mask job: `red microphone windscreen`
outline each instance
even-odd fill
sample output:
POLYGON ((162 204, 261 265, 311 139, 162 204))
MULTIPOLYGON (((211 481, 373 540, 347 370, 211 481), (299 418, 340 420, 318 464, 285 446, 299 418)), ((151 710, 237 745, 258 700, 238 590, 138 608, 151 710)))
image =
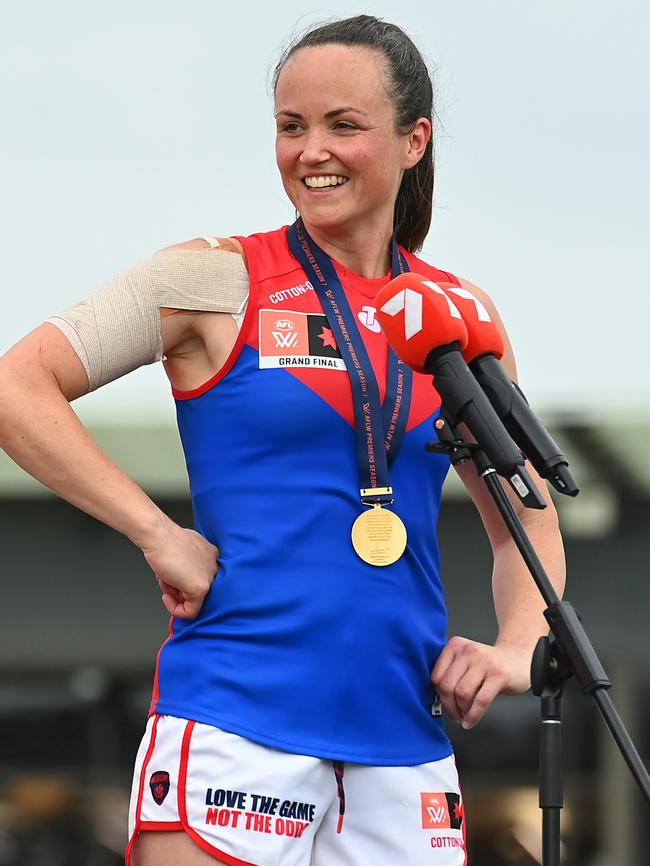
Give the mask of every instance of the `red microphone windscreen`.
POLYGON ((501 359, 504 352, 504 346, 502 336, 484 304, 468 289, 450 284, 443 284, 445 290, 453 302, 459 309, 467 329, 468 335, 467 345, 463 352, 463 356, 467 364, 483 354, 491 354, 501 359))
POLYGON ((401 360, 417 371, 425 372, 425 359, 434 348, 458 341, 462 352, 467 342, 467 331, 460 312, 451 299, 440 286, 423 276, 413 273, 404 273, 392 280, 378 292, 375 302, 377 318, 388 341, 401 360))

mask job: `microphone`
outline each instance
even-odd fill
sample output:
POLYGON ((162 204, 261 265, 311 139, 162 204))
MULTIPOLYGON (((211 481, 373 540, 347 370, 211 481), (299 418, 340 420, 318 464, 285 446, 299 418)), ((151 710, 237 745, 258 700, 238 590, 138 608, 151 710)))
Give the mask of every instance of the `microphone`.
POLYGON ((466 288, 445 284, 444 289, 460 312, 468 332, 468 340, 463 352, 463 356, 487 397, 507 430, 541 476, 549 481, 558 492, 575 497, 579 491, 568 467, 568 462, 558 446, 534 414, 520 388, 510 378, 499 362, 504 352, 503 340, 498 329, 482 302, 466 288))
POLYGON ((452 417, 454 424, 462 420, 467 426, 497 473, 505 478, 525 506, 539 509, 547 507, 524 465, 524 457, 510 437, 491 404, 469 369, 461 353, 468 345, 468 332, 460 312, 449 296, 435 283, 418 274, 405 273, 392 280, 378 292, 376 299, 377 318, 388 341, 400 359, 417 371, 433 375, 435 388, 440 395, 445 411, 452 417))

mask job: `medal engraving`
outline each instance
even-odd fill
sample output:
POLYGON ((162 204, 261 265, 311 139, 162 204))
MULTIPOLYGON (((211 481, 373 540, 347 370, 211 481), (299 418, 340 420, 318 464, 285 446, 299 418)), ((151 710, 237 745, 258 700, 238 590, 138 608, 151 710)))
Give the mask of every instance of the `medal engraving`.
POLYGON ((353 524, 351 536, 354 549, 361 559, 369 564, 377 566, 387 566, 398 560, 405 550, 407 539, 407 534, 405 526, 397 514, 379 506, 375 506, 359 515, 353 524))

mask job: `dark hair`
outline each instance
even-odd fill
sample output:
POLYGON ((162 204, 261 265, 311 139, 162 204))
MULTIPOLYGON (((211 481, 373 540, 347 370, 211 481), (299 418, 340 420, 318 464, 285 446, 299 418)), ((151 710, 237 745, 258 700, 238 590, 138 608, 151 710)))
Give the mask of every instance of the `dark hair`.
MULTIPOLYGON (((385 59, 388 73, 386 84, 396 112, 396 126, 403 135, 413 128, 418 118, 425 117, 433 122, 433 88, 427 67, 420 53, 406 33, 398 27, 370 15, 360 15, 319 25, 304 34, 285 49, 275 68, 273 76, 273 93, 275 94, 280 73, 288 59, 302 48, 333 44, 367 47, 379 51, 385 59)), ((397 196, 394 213, 394 228, 398 242, 412 253, 421 249, 431 223, 434 177, 433 143, 430 139, 422 157, 416 165, 405 171, 397 196)))

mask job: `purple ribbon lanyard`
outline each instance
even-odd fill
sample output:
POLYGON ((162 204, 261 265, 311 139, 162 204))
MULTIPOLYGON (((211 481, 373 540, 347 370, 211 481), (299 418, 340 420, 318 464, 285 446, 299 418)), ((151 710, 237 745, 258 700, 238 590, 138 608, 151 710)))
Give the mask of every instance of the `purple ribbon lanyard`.
MULTIPOLYGON (((354 406, 356 443, 362 501, 367 505, 391 503, 393 499, 388 470, 398 453, 407 426, 412 390, 412 370, 401 362, 394 351, 389 347, 386 393, 383 407, 380 403, 378 383, 365 346, 338 275, 329 257, 310 238, 302 222, 299 218, 288 230, 288 240, 291 251, 314 286, 346 366, 351 382, 354 406)), ((392 244, 392 278, 410 270, 393 237, 392 244)))

